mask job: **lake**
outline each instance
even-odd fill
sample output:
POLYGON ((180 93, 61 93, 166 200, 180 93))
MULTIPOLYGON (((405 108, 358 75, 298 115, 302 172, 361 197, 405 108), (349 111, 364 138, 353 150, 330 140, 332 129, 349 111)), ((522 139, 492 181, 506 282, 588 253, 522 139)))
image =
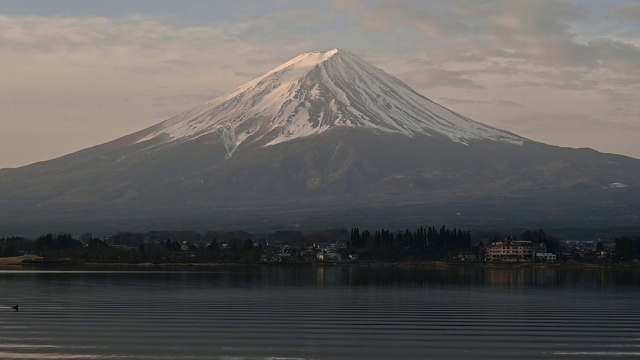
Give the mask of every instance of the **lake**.
POLYGON ((579 359, 640 358, 640 270, 626 269, 478 268, 409 269, 355 266, 319 266, 281 267, 250 267, 188 268, 109 268, 115 271, 67 270, 0 270, 0 359, 387 359, 579 359), (20 303, 19 313, 9 307, 20 303))

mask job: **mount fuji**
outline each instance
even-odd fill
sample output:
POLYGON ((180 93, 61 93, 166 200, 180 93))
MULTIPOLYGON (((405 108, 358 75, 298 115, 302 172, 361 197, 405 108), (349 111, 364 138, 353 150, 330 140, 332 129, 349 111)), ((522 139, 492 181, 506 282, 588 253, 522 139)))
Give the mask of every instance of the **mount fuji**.
POLYGON ((211 133, 219 133, 223 139, 230 158, 238 146, 246 141, 258 141, 264 145, 271 145, 324 132, 337 127, 357 127, 385 133, 396 133, 412 136, 419 134, 430 135, 444 135, 456 142, 465 143, 471 139, 487 139, 522 144, 524 139, 473 121, 432 102, 414 91, 398 79, 367 63, 355 55, 338 49, 328 51, 305 53, 222 97, 213 100, 162 123, 138 141, 145 141, 163 137, 167 141, 187 141, 211 133))
POLYGON ((500 225, 615 226, 635 224, 640 218, 640 160, 586 149, 562 148, 539 143, 470 119, 429 100, 393 76, 344 50, 304 53, 235 90, 142 131, 53 160, 14 169, 0 169, 0 221, 6 232, 43 231, 113 231, 127 229, 180 228, 205 229, 217 228, 270 229, 290 226, 311 228, 335 226, 408 226, 438 222, 456 225, 500 225))

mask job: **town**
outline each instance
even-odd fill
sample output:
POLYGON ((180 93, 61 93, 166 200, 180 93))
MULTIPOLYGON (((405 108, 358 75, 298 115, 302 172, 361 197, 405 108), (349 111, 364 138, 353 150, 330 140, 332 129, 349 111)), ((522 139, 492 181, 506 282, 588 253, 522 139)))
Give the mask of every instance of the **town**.
POLYGON ((243 232, 207 232, 203 234, 192 231, 152 231, 144 233, 120 232, 105 238, 96 238, 86 233, 76 238, 68 233, 42 235, 35 240, 18 237, 0 238, 0 257, 24 257, 23 264, 54 264, 61 263, 76 264, 93 263, 142 264, 209 264, 226 263, 249 264, 302 264, 399 263, 499 264, 542 263, 605 264, 638 263, 640 258, 640 237, 622 237, 607 241, 562 241, 553 236, 548 235, 542 230, 526 231, 519 235, 495 235, 491 238, 481 238, 475 233, 442 227, 438 229, 432 227, 392 232, 384 229, 372 232, 355 228, 350 230, 335 229, 305 234, 298 231, 279 231, 258 236, 243 232))

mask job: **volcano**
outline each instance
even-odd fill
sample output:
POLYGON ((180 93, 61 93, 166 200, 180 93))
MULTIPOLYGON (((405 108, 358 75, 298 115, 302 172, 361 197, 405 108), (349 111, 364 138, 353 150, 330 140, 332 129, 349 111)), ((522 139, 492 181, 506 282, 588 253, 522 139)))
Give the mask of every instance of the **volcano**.
POLYGON ((140 141, 162 138, 166 141, 187 141, 212 133, 218 133, 222 137, 230 158, 238 146, 247 141, 270 145, 321 133, 339 127, 361 128, 383 133, 399 133, 410 137, 420 134, 431 136, 443 135, 456 142, 464 143, 472 139, 486 139, 521 144, 525 140, 514 135, 473 121, 432 102, 414 91, 398 79, 367 63, 355 55, 338 49, 325 52, 304 53, 225 96, 213 100, 167 121, 152 129, 140 141))
POLYGON ((240 228, 252 230, 294 227, 310 228, 348 226, 406 227, 434 223, 471 226, 488 225, 621 226, 635 224, 640 218, 640 160, 586 149, 561 148, 536 142, 470 119, 429 100, 393 76, 346 51, 337 49, 302 54, 235 90, 142 131, 53 160, 14 169, 0 169, 0 222, 6 231, 111 231, 129 229, 183 228, 200 229, 240 228))

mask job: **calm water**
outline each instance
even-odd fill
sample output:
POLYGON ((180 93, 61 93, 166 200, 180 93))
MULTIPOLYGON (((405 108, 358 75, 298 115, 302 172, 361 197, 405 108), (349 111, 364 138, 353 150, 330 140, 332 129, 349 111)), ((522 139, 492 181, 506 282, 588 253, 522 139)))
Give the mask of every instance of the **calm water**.
POLYGON ((30 271, 0 270, 0 359, 577 359, 640 358, 640 271, 634 270, 476 269, 412 270, 335 267, 256 267, 187 271, 30 271), (21 312, 12 311, 9 307, 19 303, 21 312))

